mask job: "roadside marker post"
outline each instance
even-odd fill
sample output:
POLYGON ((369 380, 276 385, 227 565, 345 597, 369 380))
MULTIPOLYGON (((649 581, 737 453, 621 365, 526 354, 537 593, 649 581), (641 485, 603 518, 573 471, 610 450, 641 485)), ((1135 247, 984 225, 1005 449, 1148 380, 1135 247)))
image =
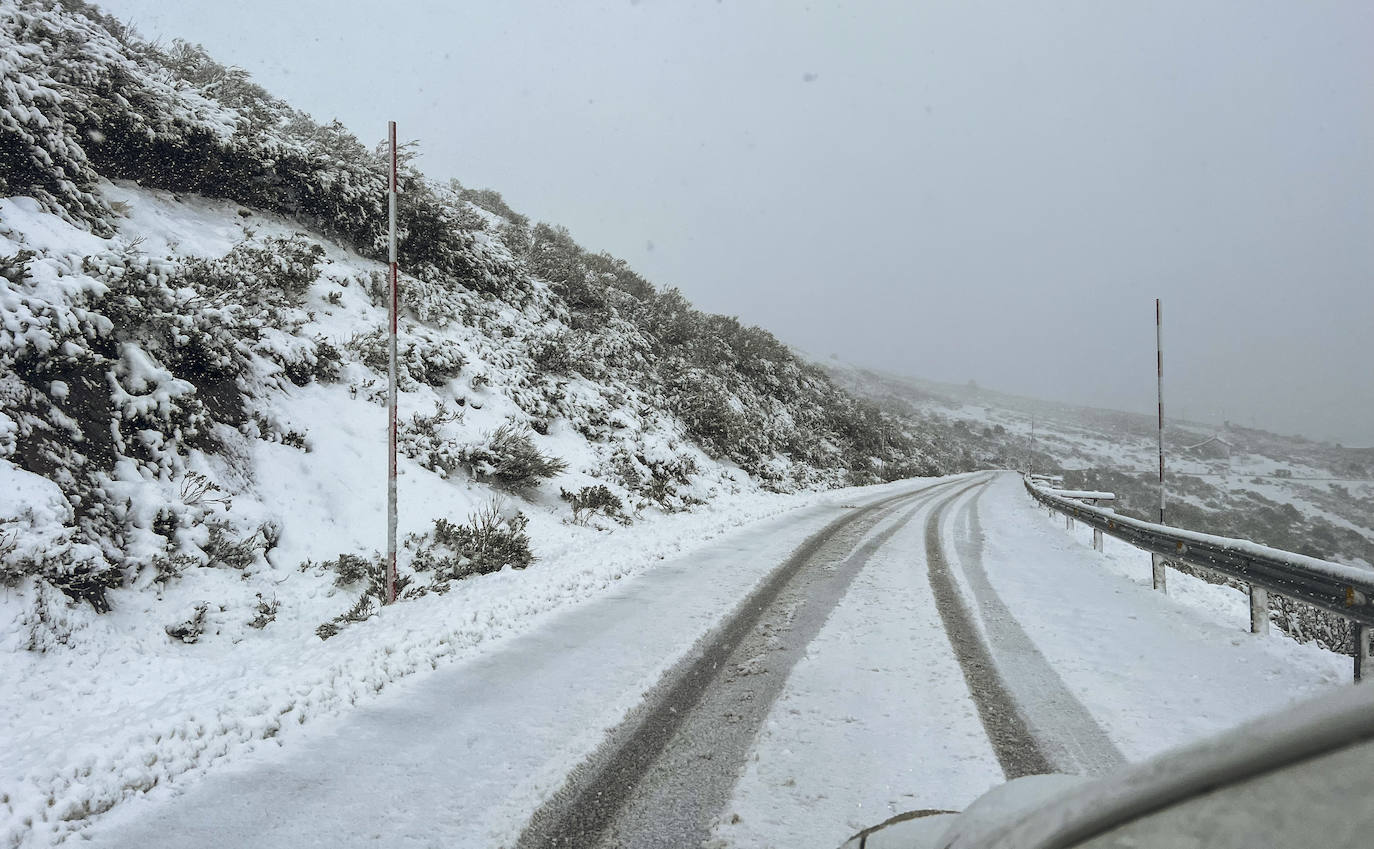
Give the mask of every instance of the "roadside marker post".
POLYGON ((1374 628, 1364 623, 1356 623, 1354 631, 1354 681, 1359 684, 1369 673, 1374 672, 1374 628))
POLYGON ((389 418, 388 441, 389 460, 388 473, 386 595, 386 603, 394 603, 396 591, 397 529, 397 356, 398 296, 398 270, 396 244, 397 187, 397 136, 396 123, 390 120, 388 128, 390 155, 390 169, 388 185, 388 243, 390 287, 389 314, 388 414, 389 418))
POLYGON ((1165 513, 1164 449, 1163 436, 1164 425, 1162 383, 1162 328, 1160 299, 1156 299, 1157 371, 1158 430, 1159 496, 1159 524, 1166 524, 1165 513))
POLYGON ((1268 634, 1270 625, 1269 610, 1269 592, 1264 588, 1251 585, 1249 589, 1250 613, 1250 629, 1253 634, 1268 634))
MULTIPOLYGON (((1159 524, 1166 524, 1165 513, 1166 497, 1164 475, 1165 468, 1163 434, 1164 425, 1162 381, 1162 324, 1160 299, 1156 298, 1157 384, 1157 401, 1158 421, 1157 434, 1158 456, 1159 514, 1159 524)), ((1152 558, 1152 585, 1154 589, 1167 593, 1166 574, 1167 564, 1160 555, 1154 554, 1152 558)))

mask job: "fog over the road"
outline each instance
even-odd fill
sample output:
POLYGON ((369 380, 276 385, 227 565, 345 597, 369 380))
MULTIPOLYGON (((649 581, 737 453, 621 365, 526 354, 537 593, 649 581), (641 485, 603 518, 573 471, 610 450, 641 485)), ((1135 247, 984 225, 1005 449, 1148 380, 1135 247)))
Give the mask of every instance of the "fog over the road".
POLYGON ((1368 95, 1374 75, 1374 3, 1239 0, 1163 2, 659 2, 437 2, 99 0, 102 7, 147 35, 201 42, 219 61, 244 66, 268 89, 321 120, 337 117, 369 144, 383 137, 388 118, 421 144, 429 176, 500 190, 517 211, 569 227, 583 247, 621 255, 658 285, 676 285, 703 308, 738 315, 813 353, 935 379, 965 381, 1041 397, 1145 411, 1154 409, 1153 297, 1165 301, 1166 404, 1170 413, 1374 446, 1374 100, 1368 95))

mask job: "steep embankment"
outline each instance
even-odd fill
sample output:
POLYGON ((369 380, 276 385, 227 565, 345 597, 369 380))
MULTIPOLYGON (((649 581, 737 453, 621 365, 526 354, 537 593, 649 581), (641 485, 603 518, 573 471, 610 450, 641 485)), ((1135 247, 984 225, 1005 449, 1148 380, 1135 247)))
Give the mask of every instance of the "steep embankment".
POLYGON ((82 2, 22 2, 0 5, 0 584, 0 642, 5 652, 3 830, 11 843, 59 835, 130 794, 189 773, 319 713, 337 712, 393 680, 521 628, 541 612, 591 594, 693 541, 814 498, 794 493, 934 471, 902 422, 847 394, 764 331, 695 310, 676 290, 660 291, 613 257, 585 252, 559 227, 528 222, 492 192, 432 183, 402 158, 399 250, 404 294, 400 346, 401 604, 378 617, 379 549, 385 541, 385 161, 335 124, 320 125, 190 45, 154 46, 82 2))
MULTIPOLYGON (((331 540, 330 554, 363 555, 376 540, 375 491, 385 353, 382 256, 385 192, 383 160, 335 125, 320 125, 185 43, 160 50, 81 3, 25 2, 0 9, 0 163, 3 332, 0 336, 0 458, 9 487, 33 497, 5 503, 7 582, 34 576, 103 611, 113 588, 170 582, 201 566, 292 568, 301 534, 331 540)), ((675 290, 659 292, 618 259, 585 253, 561 228, 530 224, 492 193, 430 183, 407 162, 402 166, 399 253, 405 275, 400 368, 408 497, 420 507, 407 565, 439 577, 409 576, 412 591, 475 571, 524 564, 525 518, 509 507, 481 526, 433 525, 439 516, 461 519, 497 491, 583 522, 590 514, 623 521, 689 507, 731 488, 789 490, 891 479, 926 467, 897 423, 842 392, 764 331, 694 310, 675 290)), ((335 562, 350 581, 365 563, 335 562)))

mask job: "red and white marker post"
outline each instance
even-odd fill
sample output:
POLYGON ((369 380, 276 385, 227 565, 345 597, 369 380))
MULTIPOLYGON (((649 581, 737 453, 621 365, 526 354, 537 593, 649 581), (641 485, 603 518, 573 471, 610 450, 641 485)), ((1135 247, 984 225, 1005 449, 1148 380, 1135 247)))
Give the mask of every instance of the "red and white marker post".
MULTIPOLYGON (((1164 425, 1162 391, 1162 341, 1160 300, 1156 299, 1157 372, 1158 410, 1158 451, 1159 473, 1159 524, 1165 524, 1165 501, 1163 429, 1164 425)), ((1167 574, 1165 561, 1161 555, 1152 554, 1152 584, 1154 589, 1167 592, 1166 584, 1167 574)))
POLYGON ((389 310, 389 357, 388 380, 389 450, 387 528, 386 603, 394 603, 396 594, 397 534, 397 352, 398 296, 399 292, 396 241, 397 192, 398 187, 396 122, 390 121, 389 128, 390 166, 388 197, 390 303, 389 310))
POLYGON ((1159 486, 1159 524, 1165 524, 1165 514, 1166 498, 1164 476, 1165 469, 1163 435, 1164 424, 1162 392, 1162 346, 1161 313, 1160 299, 1156 299, 1157 362, 1158 434, 1159 486))

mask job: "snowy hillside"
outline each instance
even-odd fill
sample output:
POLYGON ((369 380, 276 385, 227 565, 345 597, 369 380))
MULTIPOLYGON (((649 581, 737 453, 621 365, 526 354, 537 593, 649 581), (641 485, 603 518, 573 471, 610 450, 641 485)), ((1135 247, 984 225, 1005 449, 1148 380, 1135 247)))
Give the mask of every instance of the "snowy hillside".
MULTIPOLYGON (((307 560, 330 561, 342 584, 359 586, 381 534, 378 512, 384 462, 382 265, 385 185, 383 161, 335 125, 320 126, 190 45, 156 48, 81 3, 27 2, 0 8, 4 155, 0 181, 0 306, 0 466, 12 498, 3 502, 4 575, 10 585, 35 577, 102 612, 111 605, 109 591, 130 586, 156 592, 209 567, 290 572, 307 560)), ((913 451, 903 426, 839 391, 764 331, 696 311, 674 290, 660 292, 616 259, 584 252, 557 226, 531 225, 491 192, 430 184, 407 162, 402 169, 399 243, 404 307, 401 349, 403 507, 408 597, 473 573, 530 563, 525 539, 563 520, 612 526, 692 507, 723 493, 761 489, 783 491, 871 482, 936 468, 913 451), (463 523, 486 509, 486 522, 463 523)), ((37 628, 34 647, 66 639, 37 628)))
POLYGON ((522 628, 545 612, 600 592, 667 555, 747 521, 817 501, 817 491, 938 471, 901 420, 847 394, 764 331, 695 310, 676 290, 660 291, 612 256, 585 252, 559 227, 528 222, 491 191, 428 182, 405 157, 401 171, 400 604, 382 613, 378 585, 385 526, 384 160, 334 124, 320 125, 185 43, 158 48, 81 2, 0 4, 0 567, 6 753, 0 806, 6 845, 62 834, 91 814, 313 717, 338 712, 398 679, 522 628))

